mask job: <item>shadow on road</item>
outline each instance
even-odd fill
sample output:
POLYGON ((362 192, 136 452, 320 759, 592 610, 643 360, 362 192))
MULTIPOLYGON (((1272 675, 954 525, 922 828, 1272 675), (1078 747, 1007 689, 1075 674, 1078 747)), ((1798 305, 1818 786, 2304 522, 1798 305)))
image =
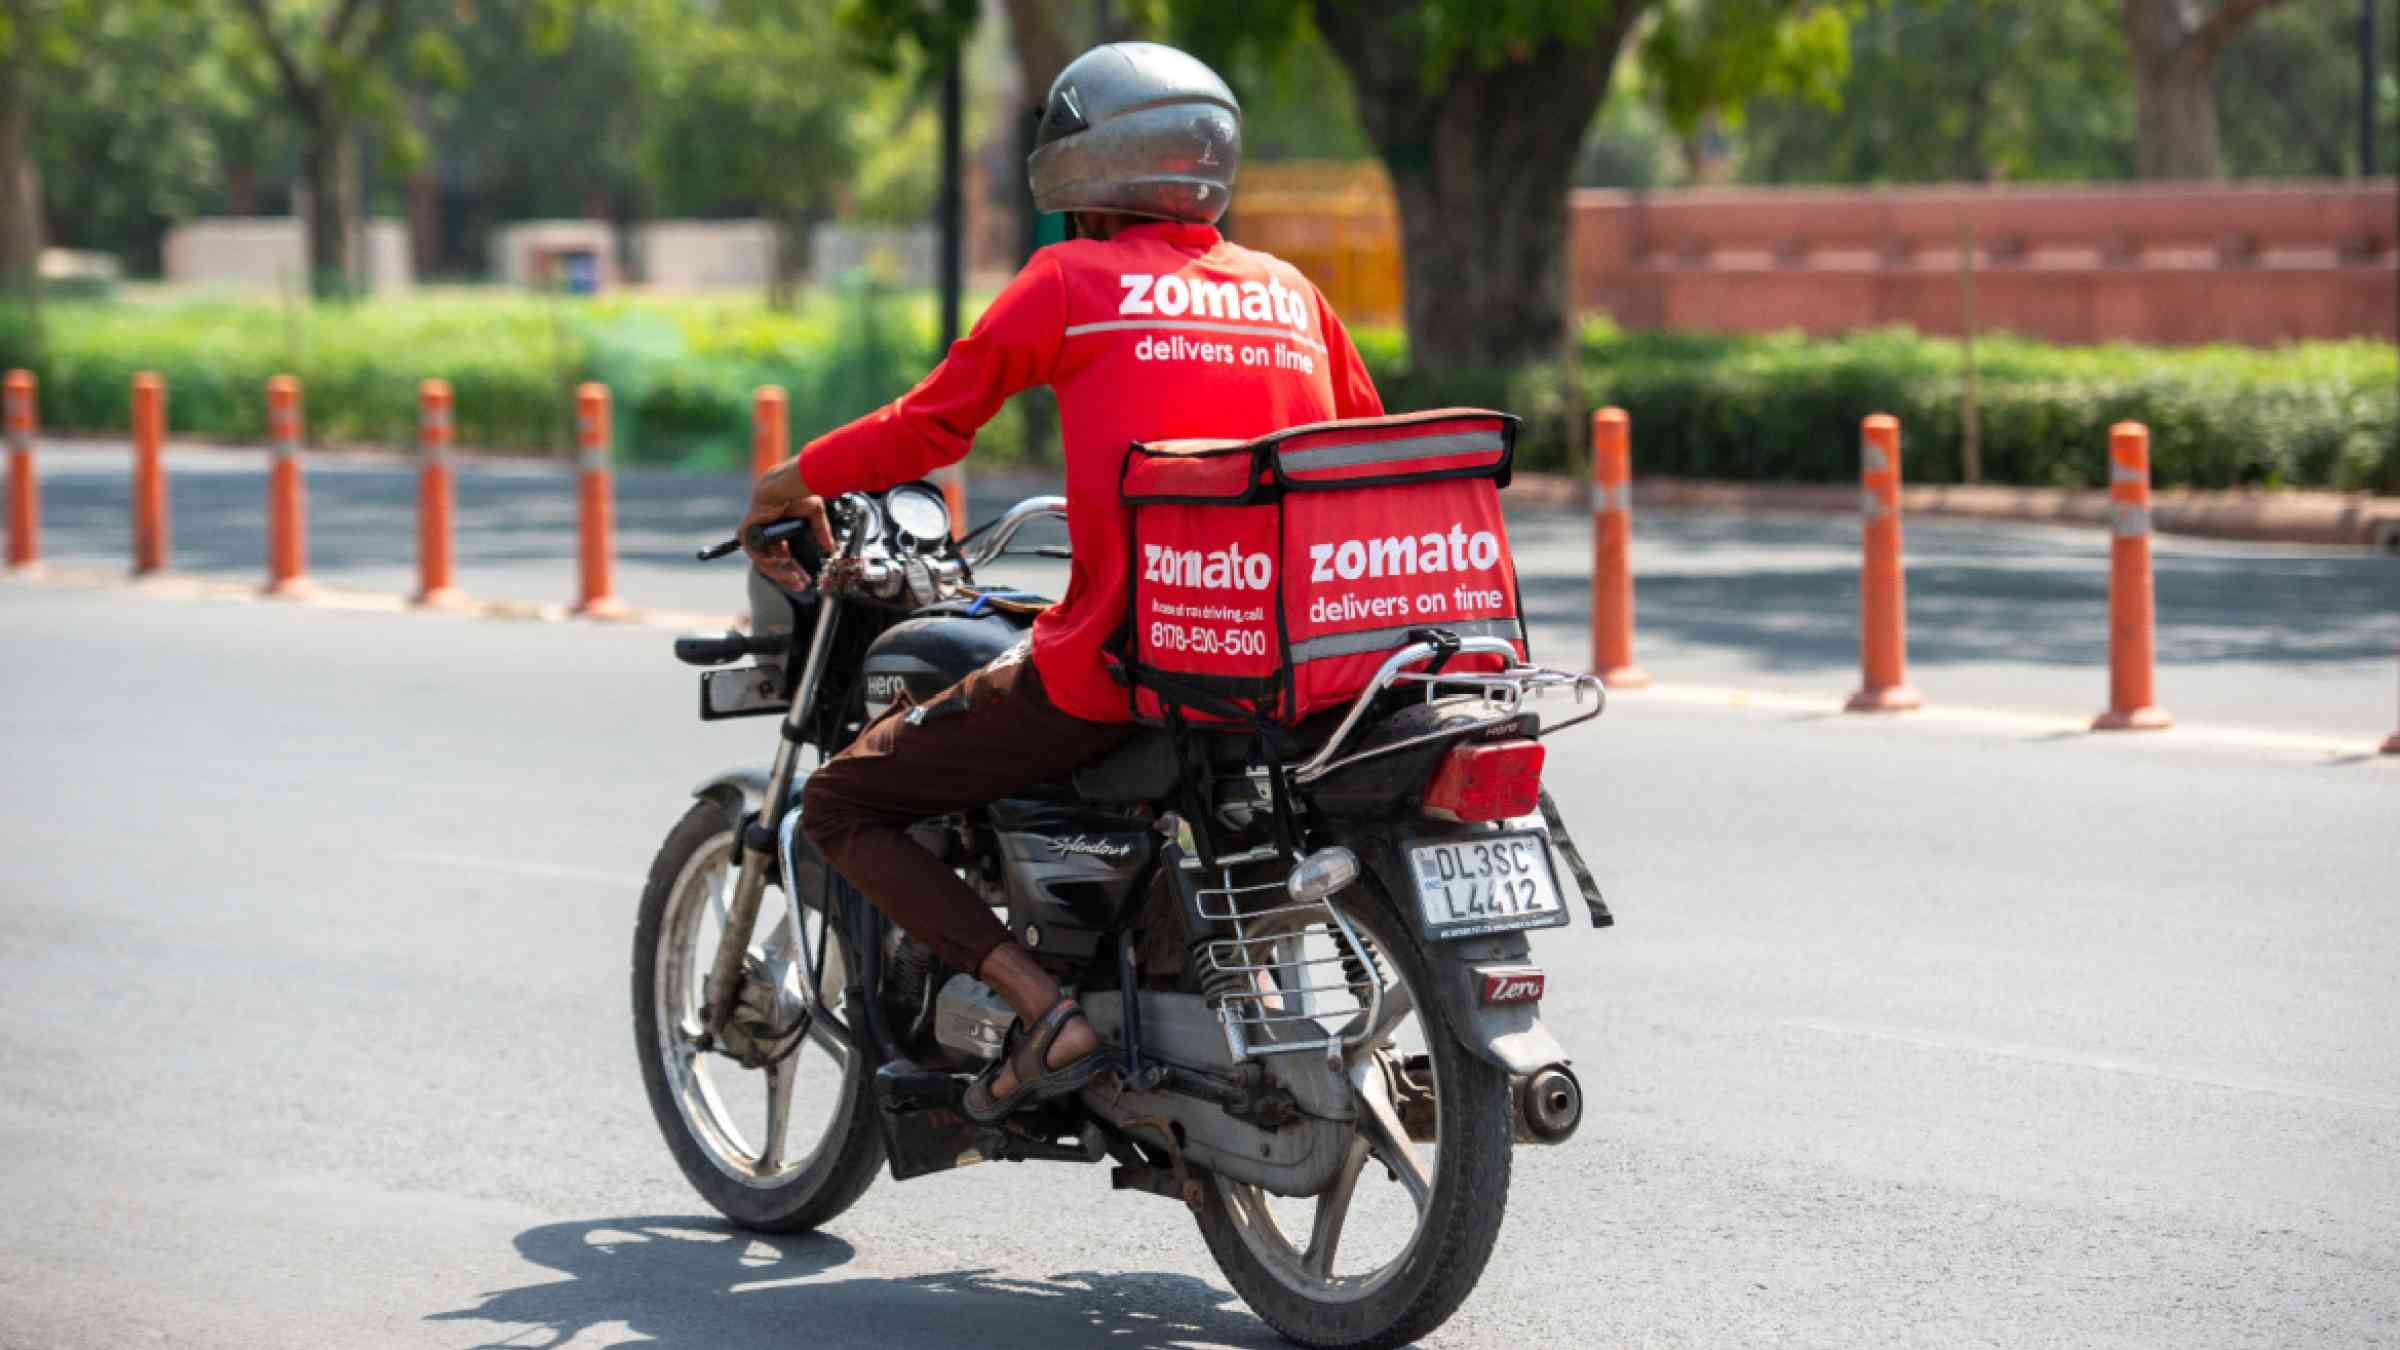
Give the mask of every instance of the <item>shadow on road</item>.
POLYGON ((1002 1277, 986 1269, 965 1269, 904 1278, 816 1278, 845 1264, 856 1254, 848 1244, 830 1235, 770 1236, 742 1232, 713 1217, 639 1216, 545 1225, 521 1232, 514 1243, 524 1259, 561 1272, 565 1279, 484 1294, 475 1306, 430 1314, 426 1321, 478 1324, 476 1350, 563 1345, 596 1328, 624 1327, 638 1343, 674 1350, 790 1350, 791 1346, 978 1347, 1105 1345, 1133 1350, 1169 1350, 1196 1345, 1268 1346, 1283 1343, 1226 1292, 1185 1274, 1069 1271, 1039 1281, 1002 1277))

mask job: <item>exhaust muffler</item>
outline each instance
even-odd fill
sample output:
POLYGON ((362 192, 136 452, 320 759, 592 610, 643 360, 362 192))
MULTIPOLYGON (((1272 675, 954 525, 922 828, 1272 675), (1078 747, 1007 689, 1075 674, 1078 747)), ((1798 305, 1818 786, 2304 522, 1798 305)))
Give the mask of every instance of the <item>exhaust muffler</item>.
POLYGON ((1547 1066, 1531 1074, 1512 1078, 1515 1138, 1520 1143, 1553 1145, 1565 1142, 1577 1129, 1584 1108, 1579 1082, 1568 1066, 1562 1063, 1547 1066))

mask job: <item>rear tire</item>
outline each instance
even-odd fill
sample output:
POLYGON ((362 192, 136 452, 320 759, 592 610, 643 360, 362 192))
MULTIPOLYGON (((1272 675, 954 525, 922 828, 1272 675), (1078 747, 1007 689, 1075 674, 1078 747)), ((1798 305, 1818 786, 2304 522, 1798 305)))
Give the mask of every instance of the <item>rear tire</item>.
MULTIPOLYGON (((682 1173, 703 1199, 732 1222, 754 1230, 783 1233, 808 1231, 830 1220, 854 1203, 873 1184, 884 1157, 871 1091, 870 1070, 854 1052, 844 1067, 830 1115, 813 1155, 796 1173, 768 1184, 737 1178, 727 1167, 738 1160, 717 1158, 693 1133, 668 1057, 678 1049, 667 1043, 659 1010, 662 962, 671 955, 672 923, 687 921, 677 910, 694 902, 683 893, 712 861, 733 856, 734 824, 718 803, 696 803, 665 840, 653 863, 641 903, 632 952, 632 1008, 643 1081, 654 1116, 682 1173)), ((781 893, 770 885, 761 910, 770 917, 782 911, 781 893)), ((706 1055, 713 1071, 741 1072, 731 1059, 706 1055)), ((826 1052, 805 1039, 791 1055, 822 1057, 826 1052)), ((804 838, 795 838, 796 847, 808 848, 804 838)))
POLYGON ((1388 1274, 1376 1275, 1359 1294, 1330 1289, 1316 1298, 1296 1287, 1290 1270, 1266 1259, 1245 1232, 1237 1201, 1220 1177, 1202 1186, 1197 1222, 1222 1272, 1251 1308, 1276 1331, 1297 1344, 1329 1350, 1360 1350, 1404 1344, 1430 1332, 1454 1313, 1478 1283, 1504 1217, 1512 1160, 1513 1124, 1507 1074, 1462 1046, 1437 995, 1433 962, 1415 933, 1375 888, 1362 884, 1335 902, 1364 931, 1416 997, 1425 1048, 1433 1070, 1439 1126, 1438 1156, 1431 1187, 1414 1239, 1388 1274))

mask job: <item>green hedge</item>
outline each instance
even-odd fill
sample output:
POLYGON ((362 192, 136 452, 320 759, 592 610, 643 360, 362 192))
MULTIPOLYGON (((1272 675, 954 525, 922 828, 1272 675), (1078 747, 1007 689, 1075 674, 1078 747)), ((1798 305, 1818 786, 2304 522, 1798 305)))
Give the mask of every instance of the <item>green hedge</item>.
MULTIPOLYGON (((925 295, 899 295, 862 279, 816 294, 795 312, 768 312, 755 300, 570 299, 470 290, 430 292, 395 301, 293 305, 231 299, 103 304, 52 303, 43 309, 39 341, 21 311, 0 312, 0 364, 31 366, 40 378, 43 424, 78 431, 123 431, 129 423, 129 381, 137 370, 157 370, 169 387, 169 423, 178 435, 255 441, 264 435, 263 382, 282 371, 302 378, 310 439, 317 442, 413 444, 418 381, 439 376, 453 385, 457 443, 471 447, 557 453, 571 444, 572 389, 594 379, 613 391, 615 451, 622 459, 716 467, 747 463, 752 396, 762 383, 785 387, 794 440, 870 410, 905 390, 924 372, 934 341, 934 310, 925 295)), ((1049 414, 1044 394, 1018 399, 986 431, 980 447, 992 459, 1030 455, 1049 414)))
MULTIPOLYGON (((169 380, 171 424, 184 434, 239 440, 263 436, 263 381, 286 369, 303 377, 313 439, 407 445, 413 435, 415 382, 436 375, 453 383, 462 445, 554 452, 567 446, 572 385, 597 378, 615 393, 618 454, 628 459, 724 466, 746 461, 751 393, 763 382, 787 387, 794 440, 883 403, 921 376, 934 341, 931 299, 855 280, 780 314, 749 300, 561 299, 459 289, 376 303, 283 307, 251 300, 49 304, 38 350, 23 319, 0 314, 0 363, 32 365, 41 376, 44 423, 79 430, 123 429, 131 374, 155 368, 169 380)), ((1824 339, 1622 332, 1602 321, 1582 330, 1575 376, 1548 367, 1507 375, 1412 370, 1396 331, 1360 330, 1357 341, 1390 406, 1496 405, 1528 416, 1522 463, 1537 470, 1579 467, 1585 409, 1616 402, 1632 414, 1637 471, 1723 478, 1842 481, 1856 475, 1857 420, 1879 410, 1903 420, 1905 474, 1915 482, 1959 481, 1961 383, 1957 343, 1888 330, 1824 339)), ((2400 348, 2372 341, 2309 343, 2274 349, 2064 348, 1999 337, 1977 345, 1985 480, 2027 485, 2102 486, 2107 426, 2132 419, 2151 426, 2159 484, 2316 486, 2400 494, 2400 348)), ((978 440, 986 464, 1055 452, 1055 409, 1040 393, 1017 400, 978 440)))
MULTIPOLYGON (((1407 371, 1398 343, 1361 341, 1393 407, 1459 402, 1507 407, 1530 415, 1524 460, 1535 468, 1579 464, 1581 433, 1563 434, 1573 411, 1614 402, 1632 417, 1636 472, 1733 479, 1844 481, 1856 475, 1857 422, 1868 412, 1890 412, 1902 421, 1904 475, 1913 482, 1960 482, 1962 380, 1958 343, 1891 329, 1828 339, 1622 332, 1598 323, 1582 333, 1578 376, 1571 390, 1554 369, 1496 377, 1407 371)), ((2372 341, 2306 343, 2269 350, 2227 346, 2172 350, 2132 347, 2061 348, 2012 338, 1986 338, 1976 348, 1984 479, 1992 483, 2102 487, 2108 426, 2138 420, 2152 429, 2155 482, 2216 488, 2252 484, 2400 493, 2400 347, 2372 341)))

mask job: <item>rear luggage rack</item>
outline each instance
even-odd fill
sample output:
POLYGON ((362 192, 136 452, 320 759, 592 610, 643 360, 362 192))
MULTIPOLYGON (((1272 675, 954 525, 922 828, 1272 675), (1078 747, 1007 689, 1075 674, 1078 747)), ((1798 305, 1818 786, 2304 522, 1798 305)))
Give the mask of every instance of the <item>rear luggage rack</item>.
POLYGON ((1459 655, 1499 655, 1511 664, 1496 672, 1432 673, 1405 669, 1435 656, 1443 647, 1431 641, 1414 642, 1393 652, 1352 704, 1340 724, 1316 754, 1292 771, 1293 782, 1303 786, 1352 765, 1431 741, 1478 734, 1514 722, 1526 697, 1561 688, 1571 689, 1579 707, 1588 688, 1595 700, 1591 710, 1539 729, 1535 734, 1542 737, 1598 717, 1605 708, 1606 688, 1598 677, 1517 663, 1513 644, 1502 638, 1470 637, 1456 639, 1451 649, 1459 655), (1384 690, 1400 682, 1424 684, 1429 701, 1440 686, 1475 689, 1492 711, 1472 722, 1408 738, 1336 759, 1336 755, 1365 717, 1374 699, 1384 690))

